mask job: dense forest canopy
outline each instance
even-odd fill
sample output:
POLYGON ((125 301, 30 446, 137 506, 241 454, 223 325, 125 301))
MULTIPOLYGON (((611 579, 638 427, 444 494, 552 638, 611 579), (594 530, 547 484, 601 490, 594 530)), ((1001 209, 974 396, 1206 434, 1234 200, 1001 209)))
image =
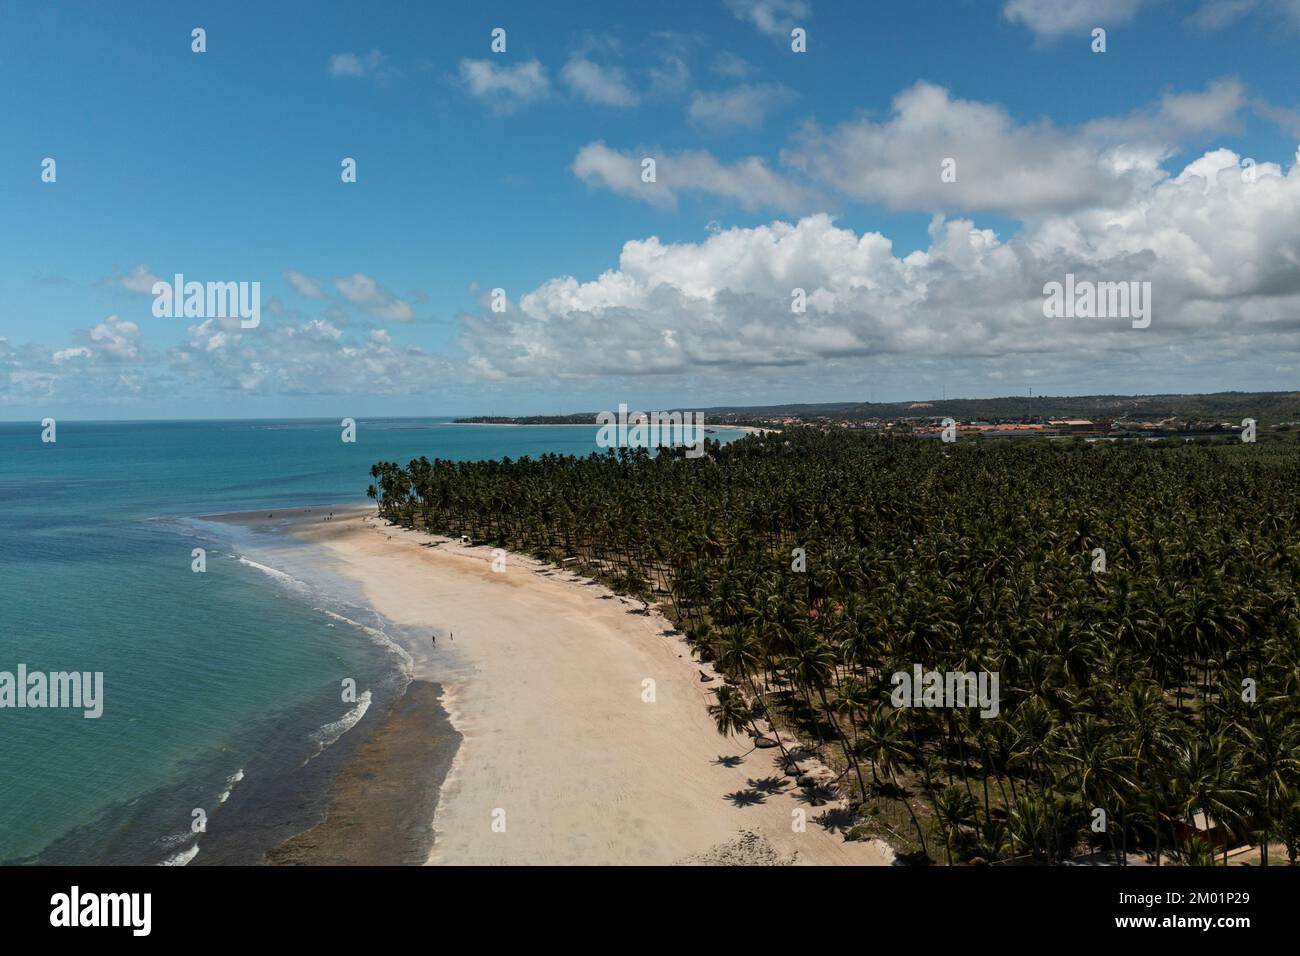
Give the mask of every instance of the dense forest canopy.
POLYGON ((1300 446, 1027 441, 941 442, 798 427, 709 447, 703 460, 624 449, 582 458, 552 455, 514 461, 377 463, 371 493, 389 520, 563 561, 666 610, 703 657, 717 661, 730 679, 712 710, 721 730, 741 731, 760 717, 797 736, 840 773, 839 788, 856 810, 856 833, 884 832, 920 859, 987 862, 1021 857, 1056 862, 1091 851, 1144 853, 1156 861, 1210 862, 1245 841, 1300 850, 1300 602, 1300 446), (997 673, 1001 700, 996 718, 982 719, 975 710, 900 708, 890 703, 891 675, 917 666, 936 671, 997 673))

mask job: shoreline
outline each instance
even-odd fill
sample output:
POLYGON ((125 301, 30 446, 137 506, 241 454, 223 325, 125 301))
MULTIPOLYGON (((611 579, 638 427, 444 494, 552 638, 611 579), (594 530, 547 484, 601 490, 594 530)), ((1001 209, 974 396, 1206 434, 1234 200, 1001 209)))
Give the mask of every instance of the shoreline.
POLYGON ((264 862, 271 865, 418 865, 424 863, 432 850, 434 834, 430 827, 440 789, 461 740, 438 702, 443 692, 438 684, 418 680, 410 682, 384 719, 357 748, 330 786, 328 808, 323 819, 310 829, 297 834, 266 854, 264 862))
MULTIPOLYGON (((415 861, 421 839, 429 838, 425 862, 437 864, 648 864, 703 863, 890 864, 894 855, 881 840, 845 841, 833 802, 812 801, 783 771, 779 749, 755 749, 749 737, 720 737, 706 709, 722 680, 710 665, 694 661, 683 639, 662 616, 572 573, 511 552, 502 571, 492 571, 493 551, 386 525, 366 506, 339 506, 331 522, 298 510, 262 518, 327 556, 334 570, 359 584, 372 608, 399 627, 419 702, 399 701, 334 782, 327 819, 267 856, 275 862, 338 862, 339 848, 386 862, 415 861), (432 688, 458 742, 444 766, 419 739, 429 724, 402 716, 415 702, 427 707, 432 688), (424 818, 423 834, 410 820, 424 818)), ((805 770, 826 777, 830 772, 801 757, 805 770)), ((233 515, 206 518, 246 524, 233 515)))

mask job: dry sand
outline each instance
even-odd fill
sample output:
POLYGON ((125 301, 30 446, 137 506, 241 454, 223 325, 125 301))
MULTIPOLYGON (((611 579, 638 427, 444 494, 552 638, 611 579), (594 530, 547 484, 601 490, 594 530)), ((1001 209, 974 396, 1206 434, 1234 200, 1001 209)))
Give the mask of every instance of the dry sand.
POLYGON ((437 682, 444 688, 443 704, 463 739, 439 794, 430 864, 654 864, 729 862, 820 864, 889 864, 893 854, 880 841, 850 842, 818 821, 836 804, 813 805, 782 771, 779 749, 751 749, 750 738, 721 738, 706 710, 721 679, 702 683, 700 670, 717 677, 711 666, 698 664, 664 618, 574 575, 512 553, 499 573, 492 569, 493 552, 386 526, 373 517, 336 511, 335 521, 301 523, 293 533, 325 549, 341 572, 359 582, 376 610, 395 622, 439 637, 410 647, 415 678, 437 682), (806 831, 795 831, 796 809, 807 813, 806 831), (646 681, 653 681, 654 701, 644 701, 646 681))

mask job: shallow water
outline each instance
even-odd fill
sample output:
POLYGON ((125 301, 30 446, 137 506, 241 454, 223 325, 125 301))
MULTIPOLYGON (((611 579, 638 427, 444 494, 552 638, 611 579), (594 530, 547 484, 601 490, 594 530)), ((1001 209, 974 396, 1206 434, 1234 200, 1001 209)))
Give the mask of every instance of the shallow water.
POLYGON ((362 736, 386 711, 407 680, 394 626, 374 613, 355 590, 289 537, 196 520, 212 513, 364 502, 370 464, 382 459, 404 463, 420 455, 462 460, 595 451, 595 428, 463 426, 436 419, 359 421, 356 443, 343 443, 336 421, 87 423, 59 422, 57 443, 43 444, 38 424, 0 423, 0 670, 103 672, 104 712, 97 720, 70 709, 0 709, 0 862, 155 863, 251 862, 320 818, 328 785, 362 736), (206 548, 206 572, 191 571, 193 548, 206 548), (355 680, 357 699, 343 700, 343 680, 355 680))

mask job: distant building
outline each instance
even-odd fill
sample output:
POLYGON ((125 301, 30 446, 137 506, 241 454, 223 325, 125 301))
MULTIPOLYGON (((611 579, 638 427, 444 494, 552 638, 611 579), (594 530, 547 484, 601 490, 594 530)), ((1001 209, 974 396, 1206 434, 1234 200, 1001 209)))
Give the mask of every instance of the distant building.
POLYGON ((1069 419, 1065 420, 1050 420, 1048 424, 1060 434, 1085 434, 1097 432, 1098 427, 1092 420, 1078 419, 1069 419))

